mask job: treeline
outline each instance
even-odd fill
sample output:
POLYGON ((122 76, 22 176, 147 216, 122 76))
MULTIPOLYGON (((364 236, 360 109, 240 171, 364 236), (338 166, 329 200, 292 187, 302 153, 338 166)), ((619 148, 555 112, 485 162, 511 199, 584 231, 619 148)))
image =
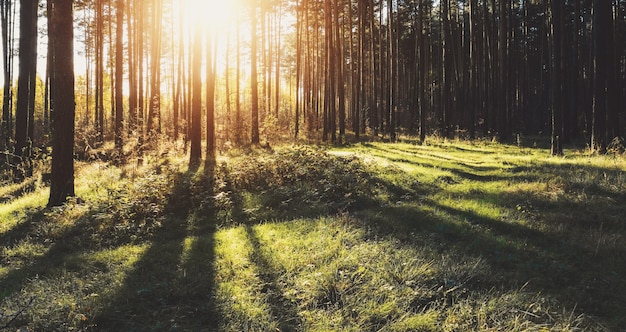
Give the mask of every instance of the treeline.
POLYGON ((598 0, 594 1, 540 0, 499 1, 493 0, 438 1, 418 0, 356 1, 327 0, 315 2, 303 1, 298 3, 298 23, 299 76, 304 95, 301 106, 308 114, 324 114, 324 132, 329 131, 334 141, 335 121, 339 121, 339 134, 344 135, 344 113, 356 136, 368 129, 394 139, 399 131, 417 135, 423 140, 425 135, 435 133, 444 137, 461 136, 469 138, 497 136, 502 142, 511 141, 515 134, 552 134, 553 154, 562 154, 562 144, 585 138, 593 150, 603 152, 612 141, 622 135, 624 110, 626 98, 625 1, 598 0))
MULTIPOLYGON (((206 140, 206 159, 214 158, 216 147, 225 144, 258 144, 280 133, 342 143, 350 133, 358 139, 364 134, 396 139, 399 134, 415 135, 423 141, 430 134, 446 137, 496 137, 505 143, 518 135, 551 135, 553 154, 561 154, 565 143, 586 141, 593 151, 604 152, 622 137, 626 96, 626 0, 371 0, 242 0, 219 5, 214 2, 175 0, 55 0, 74 5, 74 13, 61 19, 74 24, 73 38, 86 66, 76 82, 76 115, 62 121, 77 121, 77 131, 89 133, 89 146, 95 148, 110 140, 121 152, 133 136, 133 148, 140 153, 151 148, 159 135, 190 142, 192 163, 202 159, 201 142, 206 140)), ((38 19, 48 19, 54 6, 53 0, 1 0, 0 5, 4 82, 0 146, 5 157, 2 166, 22 162, 33 157, 33 147, 52 144, 45 140, 55 119, 54 93, 69 86, 54 86, 54 34, 38 30, 38 19), (47 57, 43 91, 38 91, 37 58, 47 57), (37 40, 47 41, 47 54, 42 55, 37 40)))

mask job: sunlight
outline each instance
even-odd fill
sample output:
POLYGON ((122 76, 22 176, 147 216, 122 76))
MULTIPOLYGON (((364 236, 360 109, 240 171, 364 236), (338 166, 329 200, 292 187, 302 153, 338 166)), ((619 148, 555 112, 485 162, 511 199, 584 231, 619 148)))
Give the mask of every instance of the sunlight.
POLYGON ((183 3, 185 24, 193 25, 193 22, 199 22, 195 24, 201 24, 206 28, 213 28, 221 31, 225 29, 230 25, 233 25, 236 20, 236 7, 239 2, 237 1, 215 0, 181 0, 183 3))

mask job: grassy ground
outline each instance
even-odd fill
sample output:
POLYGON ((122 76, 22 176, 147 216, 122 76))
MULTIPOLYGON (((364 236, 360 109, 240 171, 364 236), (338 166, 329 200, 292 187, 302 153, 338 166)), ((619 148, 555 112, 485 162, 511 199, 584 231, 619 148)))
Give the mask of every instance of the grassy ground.
POLYGON ((618 331, 626 329, 626 246, 624 220, 626 213, 626 159, 614 156, 592 157, 576 151, 566 151, 566 158, 549 157, 545 150, 488 143, 430 141, 422 146, 410 143, 364 143, 327 151, 303 146, 278 148, 276 152, 232 152, 207 167, 189 168, 174 155, 148 158, 145 166, 116 166, 105 163, 81 164, 77 182, 78 199, 54 210, 44 208, 48 192, 38 180, 0 187, 0 330, 67 331, 374 331, 561 330, 618 331))

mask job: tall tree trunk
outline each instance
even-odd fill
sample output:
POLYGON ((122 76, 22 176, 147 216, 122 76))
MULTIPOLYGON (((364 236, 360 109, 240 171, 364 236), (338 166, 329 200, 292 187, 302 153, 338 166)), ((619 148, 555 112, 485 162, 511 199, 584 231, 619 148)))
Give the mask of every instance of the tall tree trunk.
POLYGON ((551 38, 551 49, 552 53, 551 58, 551 81, 552 111, 552 124, 551 155, 563 155, 562 141, 563 137, 563 107, 564 103, 563 96, 563 27, 564 23, 563 17, 564 5, 563 0, 551 0, 550 6, 551 20, 551 38))
MULTIPOLYGON (((302 32, 303 26, 302 13, 303 9, 302 8, 303 4, 299 1, 297 1, 296 6, 296 69, 295 104, 294 133, 294 138, 297 139, 299 134, 300 126, 300 109, 301 97, 300 88, 301 84, 302 50, 302 32)), ((302 0, 300 1, 304 2, 307 0, 302 0)))
POLYGON ((231 55, 231 34, 227 34, 226 38, 225 53, 224 78, 225 93, 226 115, 226 122, 225 127, 224 140, 227 142, 231 141, 232 137, 231 136, 233 127, 232 124, 232 120, 231 83, 231 65, 230 61, 231 55))
POLYGON ((423 144, 426 136, 426 102, 425 94, 427 87, 426 81, 427 75, 427 59, 428 55, 427 48, 426 36, 425 32, 427 28, 425 25, 426 13, 426 0, 420 0, 418 19, 418 67, 419 87, 418 87, 419 121, 419 131, 420 143, 423 144))
POLYGON ((478 101, 479 99, 477 95, 478 91, 478 83, 477 74, 479 70, 478 68, 477 53, 477 40, 479 37, 477 31, 477 0, 470 0, 469 5, 469 74, 468 99, 466 104, 469 109, 468 116, 466 123, 468 127, 469 134, 469 138, 473 140, 476 135, 475 121, 476 111, 479 107, 478 101))
POLYGON ((235 96, 235 141, 238 147, 241 145, 243 141, 242 137, 243 133, 243 118, 241 112, 241 102, 240 98, 241 90, 241 81, 240 77, 241 69, 241 45, 240 24, 237 24, 236 33, 236 73, 235 96))
POLYGON ((258 87, 257 58, 257 45, 258 41, 257 32, 257 9, 256 0, 252 4, 250 15, 251 15, 251 53, 250 57, 251 63, 251 97, 252 101, 251 116, 251 144, 260 144, 259 129, 259 120, 258 87))
POLYGON ((443 137, 449 137, 450 133, 450 120, 452 105, 452 86, 451 82, 453 74, 453 65, 452 42, 450 20, 450 0, 442 0, 442 19, 443 23, 442 32, 443 47, 442 45, 443 63, 443 71, 442 75, 443 85, 441 92, 441 122, 440 126, 443 137))
POLYGON ((8 148, 12 134, 12 117, 13 99, 11 87, 13 80, 13 36, 15 20, 15 6, 13 6, 13 1, 2 1, 0 4, 0 21, 2 32, 3 66, 3 78, 4 84, 3 93, 2 116, 2 124, 0 128, 0 143, 6 148, 8 148))
POLYGON ((120 151, 122 150, 123 146, 123 72, 124 71, 123 64, 123 36, 124 14, 124 0, 116 0, 116 37, 115 60, 115 124, 114 128, 115 140, 115 148, 120 151))
POLYGON ((128 127, 127 131, 131 134, 136 133, 137 129, 137 111, 138 107, 137 82, 137 70, 136 65, 138 57, 136 44, 137 44, 136 32, 137 28, 136 10, 137 4, 129 0, 126 12, 127 20, 128 57, 129 92, 128 95, 129 104, 128 111, 128 127))
POLYGON ((155 143, 155 135, 160 133, 161 129, 161 93, 160 89, 161 81, 161 43, 162 39, 161 35, 162 31, 162 12, 163 0, 153 0, 152 17, 151 47, 150 84, 149 112, 147 122, 147 130, 148 134, 151 138, 151 142, 155 143))
POLYGON ((196 27, 193 40, 192 47, 191 76, 191 120, 190 141, 191 145, 190 160, 190 165, 196 166, 199 165, 202 156, 201 145, 202 127, 201 120, 202 116, 201 112, 202 92, 201 90, 202 86, 201 70, 202 62, 202 26, 196 22, 196 27))
POLYGON ((276 55, 275 82, 274 84, 275 88, 275 101, 274 105, 275 111, 275 115, 277 120, 279 119, 280 99, 280 91, 281 83, 280 85, 281 53, 281 40, 282 32, 281 34, 282 20, 282 6, 279 1, 277 6, 276 13, 277 13, 275 33, 276 42, 275 49, 276 55))
POLYGON ((396 139, 396 104, 395 106, 396 101, 394 100, 396 92, 395 82, 396 78, 395 71, 395 57, 397 56, 394 51, 394 40, 393 25, 394 27, 393 18, 393 0, 387 0, 387 34, 388 44, 387 59, 388 69, 387 82, 389 91, 388 92, 387 110, 388 114, 388 126, 387 130, 390 136, 390 139, 393 143, 396 139))
POLYGON ((106 0, 96 0, 96 15, 95 13, 96 26, 95 43, 96 41, 95 60, 96 64, 95 73, 95 108, 96 130, 98 134, 98 140, 100 143, 104 141, 104 7, 103 2, 106 0))
POLYGON ((374 136, 377 136, 380 128, 380 123, 378 113, 378 107, 377 103, 379 95, 379 91, 377 87, 376 81, 378 70, 377 72, 375 57, 376 53, 375 51, 374 6, 373 0, 368 7, 369 35, 369 79, 370 91, 368 103, 370 128, 372 128, 374 132, 374 136))
MULTIPOLYGON (((346 118, 345 99, 346 101, 345 92, 345 86, 344 67, 343 44, 344 40, 340 34, 339 13, 340 0, 334 0, 334 7, 333 9, 334 15, 335 53, 337 74, 336 77, 338 106, 339 128, 339 143, 342 143, 345 138, 345 126, 346 118)), ((341 12, 343 12, 342 8, 341 12)))
POLYGON ((145 45, 144 41, 145 25, 145 6, 143 1, 135 2, 137 7, 135 13, 137 20, 137 27, 136 31, 137 37, 136 51, 138 56, 137 57, 137 114, 138 124, 137 128, 138 134, 138 144, 139 148, 138 152, 140 155, 143 151, 143 146, 145 139, 146 130, 145 125, 146 112, 145 99, 145 45))
POLYGON ((336 141, 336 120, 335 85, 336 81, 335 76, 335 56, 333 40, 333 29, 332 10, 333 6, 332 2, 337 0, 324 0, 324 11, 325 23, 324 28, 325 44, 325 58, 324 101, 324 121, 323 140, 327 142, 329 133, 330 134, 332 143, 336 141))
POLYGON ((215 51, 217 48, 217 42, 213 41, 212 31, 207 31, 206 50, 206 129, 206 162, 211 165, 215 164, 216 152, 215 116, 215 93, 216 71, 216 60, 215 51))
POLYGON ((74 171, 73 158, 74 136, 75 104, 74 78, 73 29, 73 0, 50 0, 53 4, 49 24, 49 39, 52 39, 52 74, 51 83, 53 87, 52 92, 53 113, 52 118, 52 163, 51 168, 52 176, 48 206, 56 206, 65 202, 68 196, 74 196, 74 171))
POLYGON ((507 98, 508 92, 509 73, 508 66, 508 48, 507 19, 506 10, 508 1, 500 0, 498 4, 499 6, 498 29, 498 83, 497 102, 498 108, 496 116, 498 132, 500 141, 505 142, 510 139, 510 134, 507 129, 509 113, 509 107, 507 98))
POLYGON ((612 137, 608 137, 608 131, 607 116, 610 112, 609 108, 611 105, 607 102, 610 97, 608 96, 609 86, 609 72, 612 68, 610 63, 612 48, 612 40, 611 36, 612 28, 612 20, 611 5, 610 1, 604 0, 594 0, 593 5, 593 19, 592 23, 593 35, 593 58, 594 64, 593 87, 594 91, 593 98, 593 110, 592 129, 590 146, 592 150, 601 153, 605 153, 609 142, 612 137))
POLYGON ((15 129, 15 154, 27 159, 30 158, 30 148, 32 137, 29 137, 29 123, 31 119, 31 109, 35 109, 32 103, 34 92, 32 81, 36 80, 36 45, 37 31, 36 27, 38 2, 37 0, 20 0, 20 20, 19 61, 18 86, 15 129))

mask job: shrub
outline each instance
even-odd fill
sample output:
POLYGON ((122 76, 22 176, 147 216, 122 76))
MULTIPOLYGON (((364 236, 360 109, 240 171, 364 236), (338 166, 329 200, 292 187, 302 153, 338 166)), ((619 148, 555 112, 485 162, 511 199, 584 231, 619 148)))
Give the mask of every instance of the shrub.
POLYGON ((373 196, 372 180, 361 161, 355 157, 346 157, 332 155, 320 149, 306 146, 297 146, 274 154, 260 156, 248 155, 231 165, 231 174, 234 191, 246 191, 260 195, 260 200, 263 206, 271 209, 292 210, 307 208, 322 209, 330 213, 345 211, 358 201, 368 199, 373 196))

